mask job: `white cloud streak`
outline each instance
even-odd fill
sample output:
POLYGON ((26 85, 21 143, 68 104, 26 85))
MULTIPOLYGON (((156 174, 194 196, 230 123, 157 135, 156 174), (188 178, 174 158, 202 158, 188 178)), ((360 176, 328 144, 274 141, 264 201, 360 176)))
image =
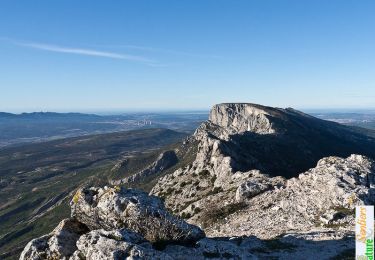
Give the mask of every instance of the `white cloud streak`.
POLYGON ((139 62, 147 64, 153 66, 158 64, 153 60, 140 56, 131 55, 111 52, 95 50, 94 49, 90 49, 76 48, 66 47, 41 43, 23 43, 17 42, 14 44, 21 46, 42 50, 47 51, 72 54, 88 56, 101 57, 115 59, 125 60, 139 62))
MULTIPOLYGON (((198 54, 181 51, 172 50, 168 49, 163 49, 151 47, 132 45, 101 45, 103 47, 112 48, 117 48, 130 49, 148 52, 156 52, 169 54, 176 55, 187 56, 201 58, 205 58, 220 59, 221 57, 217 55, 203 54, 198 54)), ((99 45, 97 45, 97 46, 101 46, 99 45)))

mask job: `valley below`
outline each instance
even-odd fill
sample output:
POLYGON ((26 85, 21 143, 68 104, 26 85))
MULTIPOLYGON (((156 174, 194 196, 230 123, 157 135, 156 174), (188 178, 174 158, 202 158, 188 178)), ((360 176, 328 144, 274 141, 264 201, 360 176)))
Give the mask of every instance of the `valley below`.
MULTIPOLYGON (((73 194, 78 187, 86 185, 96 185, 107 184, 110 176, 115 175, 116 164, 121 163, 126 158, 138 158, 144 163, 151 161, 167 146, 178 142, 184 138, 186 134, 164 129, 144 129, 130 131, 70 138, 9 148, 0 150, 0 247, 1 257, 14 257, 19 254, 27 241, 34 237, 50 231, 62 219, 69 216, 69 208, 68 204, 73 194)), ((136 162, 127 166, 127 171, 135 171, 143 166, 136 162)))

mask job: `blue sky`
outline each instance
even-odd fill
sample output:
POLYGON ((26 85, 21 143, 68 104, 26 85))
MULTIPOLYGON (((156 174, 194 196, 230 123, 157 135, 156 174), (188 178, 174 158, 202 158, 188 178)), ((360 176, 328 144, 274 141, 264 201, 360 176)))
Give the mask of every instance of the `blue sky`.
POLYGON ((316 0, 312 1, 265 0, 227 1, 218 0, 122 1, 67 0, 61 1, 44 0, 26 1, 2 0, 0 4, 0 111, 96 111, 129 110, 205 109, 218 102, 251 102, 280 107, 311 108, 375 108, 375 1, 316 0))

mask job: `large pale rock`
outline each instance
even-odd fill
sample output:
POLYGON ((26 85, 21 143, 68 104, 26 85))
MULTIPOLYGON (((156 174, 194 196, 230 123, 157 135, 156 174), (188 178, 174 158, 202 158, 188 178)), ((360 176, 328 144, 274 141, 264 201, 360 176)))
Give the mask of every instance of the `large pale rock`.
POLYGON ((210 112, 209 119, 212 123, 227 129, 232 134, 236 134, 248 131, 254 132, 260 134, 270 134, 278 132, 273 123, 270 119, 272 117, 271 113, 275 113, 275 109, 268 108, 260 105, 244 103, 225 103, 213 106, 210 112))
POLYGON ((27 244, 20 257, 21 260, 25 259, 31 259, 35 260, 40 259, 68 259, 74 252, 77 248, 76 246, 76 242, 82 234, 88 232, 88 228, 83 224, 73 219, 64 219, 50 234, 34 239, 27 244))
POLYGON ((70 260, 92 259, 90 260, 117 259, 169 259, 173 260, 171 257, 159 251, 153 249, 151 244, 138 234, 125 229, 115 230, 110 231, 100 230, 94 230, 80 237, 76 244, 78 248, 70 260))
POLYGON ((158 198, 154 196, 149 196, 145 193, 137 190, 104 187, 104 189, 92 187, 93 188, 78 190, 71 203, 72 216, 92 229, 101 229, 109 230, 113 229, 126 228, 140 234, 150 241, 195 241, 205 236, 201 229, 173 216, 166 210, 162 201, 158 198))
POLYGON ((236 191, 236 201, 240 202, 253 197, 269 189, 270 187, 270 185, 259 183, 252 181, 246 181, 239 186, 236 191))
POLYGON ((111 231, 95 230, 81 236, 77 243, 78 248, 70 259, 73 260, 90 259, 94 260, 105 259, 176 259, 185 260, 196 259, 200 260, 209 259, 315 259, 319 258, 324 259, 329 259, 335 257, 347 251, 354 251, 354 246, 350 238, 339 232, 335 233, 330 232, 322 233, 313 232, 309 233, 293 233, 271 240, 260 240, 255 237, 209 238, 202 239, 193 244, 188 245, 184 245, 172 243, 156 249, 148 242, 144 240, 138 235, 124 229, 111 231))

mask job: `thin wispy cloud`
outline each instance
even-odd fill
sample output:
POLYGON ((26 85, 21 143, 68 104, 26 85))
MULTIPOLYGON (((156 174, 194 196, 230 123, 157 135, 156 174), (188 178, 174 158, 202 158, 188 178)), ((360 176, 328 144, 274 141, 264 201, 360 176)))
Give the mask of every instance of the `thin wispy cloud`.
POLYGON ((217 59, 221 58, 221 57, 217 55, 203 54, 192 53, 183 51, 179 51, 175 50, 158 48, 144 46, 132 45, 96 45, 98 46, 110 48, 125 49, 129 49, 142 51, 149 52, 156 52, 168 54, 186 56, 201 58, 210 58, 217 59))
POLYGON ((179 56, 187 56, 199 58, 219 59, 222 57, 208 54, 198 54, 187 52, 168 49, 157 48, 144 46, 134 45, 92 45, 88 48, 80 48, 64 46, 60 45, 36 42, 31 42, 15 40, 11 38, 1 37, 0 36, 0 40, 7 41, 12 44, 19 46, 52 52, 97 57, 124 60, 142 63, 149 66, 156 67, 168 67, 172 64, 164 64, 157 61, 149 58, 143 55, 139 55, 125 54, 118 50, 121 49, 127 49, 132 52, 136 51, 147 52, 151 52, 169 54, 179 56), (98 49, 111 49, 111 51, 104 51, 98 49), (113 51, 113 49, 117 49, 117 51, 113 51))
POLYGON ((150 66, 160 66, 162 65, 152 59, 147 58, 142 56, 126 54, 114 52, 104 51, 99 50, 95 49, 79 48, 48 44, 43 43, 31 42, 22 42, 11 40, 7 38, 1 38, 4 40, 8 40, 13 44, 19 46, 31 48, 46 51, 71 54, 87 56, 96 57, 124 60, 143 63, 150 66))
POLYGON ((143 62, 154 62, 153 60, 147 59, 143 57, 136 56, 116 53, 110 52, 101 51, 89 49, 73 48, 54 45, 35 43, 26 43, 24 44, 17 44, 27 47, 43 50, 55 52, 66 53, 76 54, 89 56, 93 56, 109 58, 117 59, 128 60, 143 62))

